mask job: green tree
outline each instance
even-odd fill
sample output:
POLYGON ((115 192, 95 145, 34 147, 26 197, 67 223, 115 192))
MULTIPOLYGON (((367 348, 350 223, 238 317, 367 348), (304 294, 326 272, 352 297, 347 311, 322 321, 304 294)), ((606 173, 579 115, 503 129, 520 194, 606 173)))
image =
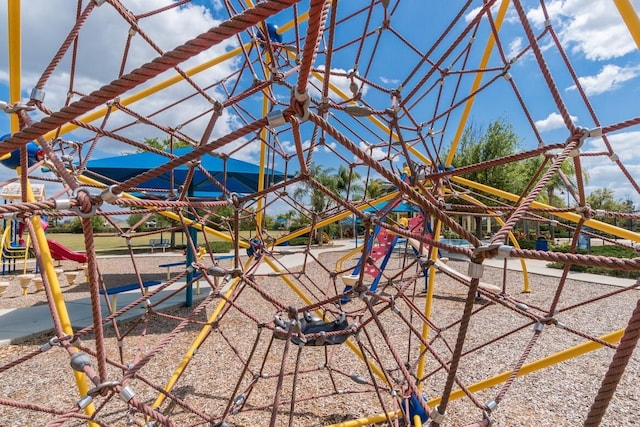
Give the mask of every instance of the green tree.
MULTIPOLYGON (((360 174, 353 170, 340 165, 336 177, 336 188, 339 194, 346 200, 348 198, 352 200, 357 200, 362 197, 364 190, 363 186, 353 182, 360 179, 360 174)), ((343 237, 343 226, 342 221, 339 221, 339 236, 343 237)))
MULTIPOLYGON (((512 182, 513 188, 511 191, 517 194, 521 194, 527 188, 537 172, 543 164, 544 156, 541 155, 518 163, 517 169, 512 182)), ((568 203, 563 196, 568 190, 565 183, 558 172, 550 178, 545 187, 545 191, 539 194, 537 200, 552 206, 563 207, 568 203)), ((575 168, 572 160, 568 158, 560 165, 560 170, 565 176, 570 181, 575 178, 575 168)), ((550 226, 550 237, 555 239, 555 230, 553 226, 550 226)), ((541 173, 544 174, 551 165, 551 161, 548 161, 541 173)), ((583 179, 588 182, 588 174, 583 170, 583 179)), ((528 234, 528 222, 525 220, 525 233, 528 234)), ((537 223, 537 234, 540 234, 539 223, 537 223)))
POLYGON ((369 181, 365 191, 365 197, 368 199, 375 199, 379 198, 393 190, 392 189, 392 186, 382 179, 378 178, 373 178, 369 180, 369 181))
POLYGON ((131 227, 132 227, 142 220, 143 215, 140 213, 133 213, 129 215, 127 219, 127 224, 131 227))
MULTIPOLYGON (((303 181, 294 193, 294 197, 301 199, 308 195, 312 212, 320 214, 334 204, 333 200, 326 194, 316 186, 309 182, 303 181)), ((333 168, 326 168, 318 164, 313 163, 309 166, 310 176, 333 193, 339 195, 338 184, 338 180, 333 168)))
POLYGON ((339 193, 346 199, 348 194, 350 200, 357 200, 362 197, 364 190, 363 186, 356 182, 362 177, 357 171, 347 168, 340 164, 336 177, 336 187, 339 193))
MULTIPOLYGON (((615 199, 614 192, 612 189, 606 188, 598 188, 590 193, 587 197, 587 202, 592 209, 609 211, 610 212, 621 212, 630 213, 635 211, 633 201, 628 198, 626 199, 615 199)), ((599 218, 601 221, 618 226, 618 218, 599 218)))
MULTIPOLYGON (((486 132, 472 124, 465 129, 453 160, 453 166, 461 167, 475 164, 511 155, 517 152, 520 147, 520 139, 514 130, 512 125, 502 118, 489 124, 486 132)), ((513 187, 514 177, 518 169, 514 162, 474 171, 464 175, 464 177, 475 182, 506 191, 510 191, 513 187)), ((476 220, 475 233, 478 237, 482 237, 482 218, 478 216, 476 220)))
MULTIPOLYGON (((467 166, 514 154, 520 147, 520 139, 511 125, 504 119, 499 119, 489 124, 487 131, 483 133, 481 129, 477 128, 472 124, 465 129, 457 150, 454 157, 453 164, 457 167, 467 166)), ((513 175, 517 168, 513 162, 468 173, 465 177, 476 182, 504 190, 509 190, 512 186, 513 175)))
MULTIPOLYGON (((97 233, 105 231, 107 227, 105 226, 104 221, 104 217, 96 215, 91 218, 91 222, 93 231, 97 233)), ((83 230, 81 220, 78 216, 72 219, 69 228, 70 232, 75 233, 83 233, 83 230)))
MULTIPOLYGON (((308 197, 310 202, 311 211, 319 215, 333 205, 334 201, 324 192, 310 182, 303 181, 294 193, 294 197, 298 199, 303 199, 308 197)), ((338 180, 333 168, 326 168, 318 164, 312 163, 309 167, 311 177, 334 194, 339 195, 338 184, 338 180)), ((322 228, 314 231, 316 240, 322 245, 322 228)))
MULTIPOLYGON (((171 147, 171 138, 166 138, 161 140, 156 137, 152 138, 146 138, 143 140, 144 144, 156 149, 163 151, 169 151, 171 147)), ((184 141, 178 140, 173 140, 173 148, 182 148, 189 147, 192 145, 184 141)), ((144 149, 138 149, 138 152, 144 152, 144 149)))

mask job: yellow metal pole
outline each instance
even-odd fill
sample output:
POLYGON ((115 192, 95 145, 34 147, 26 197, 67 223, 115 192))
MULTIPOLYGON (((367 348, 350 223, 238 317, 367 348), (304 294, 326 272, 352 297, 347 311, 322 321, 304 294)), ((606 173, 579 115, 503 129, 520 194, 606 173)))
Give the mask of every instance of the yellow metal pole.
MULTIPOLYGON (((311 231, 311 226, 303 228, 275 240, 273 244, 275 246, 307 233, 311 231)), ((331 216, 315 224, 319 228, 332 223, 346 218, 353 214, 350 210, 345 212, 331 216)), ((359 204, 357 209, 363 209, 375 204, 383 203, 392 199, 397 196, 398 192, 396 191, 379 198, 372 202, 359 204)))
MULTIPOLYGON (((603 345, 593 341, 588 341, 583 343, 561 351, 527 364, 523 365, 516 377, 523 376, 539 370, 582 355, 595 350, 600 349, 603 345)), ((471 385, 467 389, 473 393, 489 388, 502 383, 507 380, 513 371, 510 370, 471 385)), ((610 343, 615 343, 619 341, 625 329, 621 329, 600 337, 600 340, 610 343)), ((450 401, 461 398, 465 395, 463 391, 459 389, 450 394, 450 401)), ((441 398, 429 400, 428 404, 432 407, 440 403, 441 398)))
POLYGON ((352 420, 342 422, 326 426, 327 427, 361 427, 365 426, 374 425, 385 422, 389 419, 393 420, 399 415, 400 411, 393 412, 389 412, 385 414, 384 413, 352 420))
MULTIPOLYGON (((21 0, 8 0, 7 7, 7 21, 9 81, 9 104, 21 101, 21 0)), ((19 130, 19 119, 17 114, 12 114, 9 119, 10 121, 10 132, 13 134, 19 130)), ((4 160, 10 156, 10 152, 0 156, 0 160, 4 160)))
MULTIPOLYGON (((471 96, 466 102, 461 116, 460 121, 452 142, 448 156, 445 163, 445 167, 451 166, 459 142, 466 124, 470 112, 474 102, 475 96, 471 96)), ((493 31, 489 36, 479 67, 480 70, 486 68, 495 44, 495 39, 493 31)), ((496 33, 499 31, 504 20, 510 1, 508 0, 503 0, 495 20, 496 33)), ((471 93, 475 92, 479 87, 483 77, 483 73, 478 71, 475 76, 470 92, 471 93)))
MULTIPOLYGON (((313 303, 303 291, 292 281, 289 277, 282 275, 284 276, 280 276, 291 289, 308 305, 312 305, 313 303)), ((351 340, 347 340, 345 343, 360 359, 364 361, 364 356, 358 347, 351 340)), ((377 366, 373 365, 369 365, 371 371, 384 381, 385 377, 383 373, 377 366)), ((281 271, 278 267, 269 257, 265 257, 264 260, 276 273, 280 273, 281 271)), ((321 316, 322 316, 322 312, 316 311, 321 316)))
MULTIPOLYGON (((433 305, 433 299, 435 284, 436 269, 432 267, 429 270, 429 274, 427 292, 424 313, 426 319, 430 319, 433 305)), ((425 369, 426 359, 425 355, 426 347, 422 342, 420 345, 420 356, 417 368, 417 378, 423 378, 425 369)), ((424 341, 427 341, 430 330, 429 326, 427 322, 423 322, 421 334, 424 341)), ((433 239, 438 240, 441 233, 441 229, 442 223, 438 221, 435 228, 433 239)), ((430 259, 435 261, 438 256, 438 247, 432 247, 430 251, 430 259)), ((422 382, 418 387, 422 389, 422 382)))
MULTIPOLYGON (((592 341, 588 341, 583 343, 522 366, 516 377, 523 376, 539 370, 565 361, 582 355, 595 350, 600 349, 603 345, 592 341)), ((502 383, 508 379, 513 371, 507 371, 487 379, 476 383, 466 388, 471 392, 475 393, 502 383)), ((330 425, 325 427, 358 427, 385 421, 387 415, 383 413, 367 417, 330 425)), ((610 343, 618 343, 625 329, 621 329, 598 338, 601 340, 610 343)), ((452 401, 464 397, 465 393, 459 389, 451 393, 449 400, 452 401)), ((441 402, 441 398, 436 398, 427 402, 428 406, 433 407, 437 405, 441 402)), ((392 418, 398 415, 399 411, 387 414, 392 418)))
MULTIPOLYGON (((21 101, 21 0, 8 0, 7 9, 8 13, 7 17, 8 21, 7 25, 8 37, 9 82, 9 104, 21 101)), ((19 121, 17 113, 10 116, 10 130, 12 134, 19 130, 19 121)), ((5 154, 2 158, 6 158, 10 154, 5 154)))
MULTIPOLYGON (((193 220, 184 217, 184 222, 188 225, 205 232, 213 235, 226 241, 233 241, 232 237, 227 233, 223 233, 209 227, 203 225, 193 220)), ((88 177, 81 175, 77 177, 79 181, 88 184, 90 184, 99 188, 106 188, 106 185, 98 181, 88 177)), ((181 221, 180 216, 172 212, 166 211, 159 212, 159 214, 176 221, 181 221)), ((140 199, 127 193, 122 193, 122 197, 136 200, 140 199)), ((249 247, 249 244, 243 241, 237 242, 241 247, 245 248, 249 247)))
POLYGON ((640 48, 640 19, 632 4, 630 0, 613 0, 630 33, 635 42, 639 50, 640 48))
MULTIPOLYGON (((43 273, 45 274, 49 283, 49 287, 61 326, 64 333, 72 336, 74 333, 64 299, 55 270, 54 261, 51 255, 40 216, 36 215, 30 218, 34 231, 35 237, 34 243, 39 247, 43 273)), ((85 396, 89 389, 85 374, 74 370, 73 372, 80 396, 85 396)), ((28 202, 34 202, 35 198, 30 185, 30 181, 27 181, 26 192, 28 202)), ((95 411, 95 406, 90 403, 84 410, 87 415, 92 415, 95 411)), ((16 170, 20 176, 20 166, 16 170)), ((90 422, 90 426, 96 426, 94 422, 90 422)))
POLYGON ((309 16, 309 15, 308 11, 305 11, 305 12, 299 15, 297 21, 292 20, 279 27, 277 33, 281 34, 293 28, 294 25, 299 24, 308 20, 309 16))
MULTIPOLYGON (((524 258, 519 258, 523 273, 523 293, 530 293, 530 286, 527 267, 526 262, 524 258)), ((488 207, 475 198, 467 195, 461 194, 460 197, 484 208, 488 208, 488 207)), ((508 232, 508 237, 511 242, 516 249, 520 249, 519 243, 515 237, 512 232, 508 232)), ((505 223, 503 219, 499 217, 495 217, 496 221, 503 227, 505 223)), ((496 212, 490 209, 488 213, 495 214, 496 212)))
MULTIPOLYGON (((260 133, 261 137, 260 144, 259 165, 260 163, 257 192, 262 192, 264 188, 265 171, 266 167, 265 163, 266 157, 266 148, 267 128, 263 127, 260 133)), ((260 232, 262 225, 264 200, 264 196, 260 196, 257 201, 256 216, 256 232, 260 232)), ((266 117, 269 111, 269 98, 265 95, 263 98, 263 117, 266 117)), ((265 75, 269 79, 270 74, 268 69, 264 69, 265 75)), ((267 92, 270 88, 265 88, 263 92, 267 92)), ((268 52, 266 55, 268 62, 269 60, 268 52)))
MULTIPOLYGON (((164 387, 163 390, 167 392, 173 388, 178 380, 197 351, 211 331, 212 327, 211 325, 227 303, 226 301, 235 290, 240 281, 239 278, 235 278, 229 288, 224 294, 224 298, 220 301, 211 315, 207 320, 208 324, 203 327, 188 350, 180 363, 167 383, 164 387)), ((153 408, 157 408, 163 403, 166 398, 166 395, 161 393, 152 405, 153 408)), ((247 266, 254 260, 250 259, 244 265, 243 270, 247 268, 247 266)))
MULTIPOLYGON (((156 84, 150 86, 120 100, 121 105, 129 105, 156 93, 182 81, 183 77, 180 75, 176 75, 156 84)), ((191 68, 185 72, 186 75, 192 76, 219 64, 241 53, 243 48, 248 48, 253 42, 249 42, 242 47, 238 47, 227 52, 213 59, 191 68)), ((103 107, 87 114, 77 119, 84 123, 90 123, 105 116, 108 110, 108 107, 103 107)), ((77 129, 77 125, 71 123, 67 123, 58 129, 51 131, 44 135, 45 139, 49 140, 58 134, 62 135, 77 129)))
MULTIPOLYGON (((640 234, 635 232, 604 223, 597 220, 589 219, 584 222, 584 225, 603 232, 614 235, 620 238, 631 240, 635 242, 640 242, 640 234)), ((455 182, 493 195, 499 197, 516 202, 521 198, 514 194, 485 185, 457 176, 452 176, 451 180, 455 182)), ((582 218, 579 214, 563 212, 554 212, 553 215, 576 223, 582 218)), ((532 208, 540 208, 544 209, 553 208, 552 206, 535 201, 531 205, 532 208)))

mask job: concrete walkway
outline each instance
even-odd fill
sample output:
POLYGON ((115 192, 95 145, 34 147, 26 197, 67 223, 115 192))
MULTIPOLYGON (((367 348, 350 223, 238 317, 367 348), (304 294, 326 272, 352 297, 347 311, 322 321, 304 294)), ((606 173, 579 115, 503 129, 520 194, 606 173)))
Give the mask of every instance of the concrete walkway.
MULTIPOLYGON (((0 310, 0 346, 4 346, 19 342, 31 336, 53 330, 50 310, 47 304, 25 308, 0 310)), ((92 312, 89 298, 70 301, 66 303, 71 323, 76 330, 88 326, 92 323, 92 312)), ((615 278, 613 277, 571 272, 568 278, 596 284, 618 286, 632 286, 637 280, 615 278)), ((305 259, 304 249, 281 247, 281 252, 276 264, 292 269, 303 264, 305 259)), ((538 274, 556 278, 561 276, 563 270, 547 268, 546 261, 527 260, 526 264, 529 274, 538 274)), ((338 240, 329 245, 311 248, 311 252, 315 257, 324 252, 335 251, 345 251, 355 248, 355 240, 338 240)), ((184 292, 180 292, 158 305, 157 310, 183 305, 185 301, 184 292)), ((123 307, 141 296, 138 290, 118 294, 118 307, 123 307)), ((194 290, 193 300, 194 304, 210 292, 209 284, 202 280, 199 294, 194 290)), ((522 271, 520 260, 514 259, 508 259, 506 265, 507 269, 512 270, 522 271)), ((126 319, 140 316, 144 308, 139 306, 119 318, 126 319)), ((504 268, 504 259, 492 259, 484 261, 487 266, 499 268, 504 268)), ((256 272, 263 275, 273 271, 266 263, 262 263, 256 272)), ((159 300, 172 293, 172 289, 161 291, 154 299, 159 300)), ((104 300, 101 309, 104 317, 108 311, 104 300)), ((181 285, 176 283, 173 289, 181 285)))

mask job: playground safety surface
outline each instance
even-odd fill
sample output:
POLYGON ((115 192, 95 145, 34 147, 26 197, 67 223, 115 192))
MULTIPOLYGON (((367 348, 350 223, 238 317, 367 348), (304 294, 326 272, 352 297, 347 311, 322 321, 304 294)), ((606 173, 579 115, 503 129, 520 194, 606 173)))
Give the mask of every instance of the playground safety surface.
MULTIPOLYGON (((551 425, 580 425, 585 414, 569 410, 563 412, 562 407, 588 406, 597 390, 600 378, 611 360, 612 350, 606 348, 551 367, 552 375, 531 374, 522 381, 516 381, 500 411, 496 412, 496 425, 534 425, 530 420, 539 420, 541 410, 551 425), (540 393, 550 389, 557 392, 551 397, 554 408, 538 408, 536 402, 541 401, 540 393)), ((24 346, 37 348, 49 339, 51 326, 49 308, 44 303, 44 292, 34 293, 32 289, 27 297, 6 292, 1 300, 0 355, 8 358, 13 351, 24 351, 24 346), (22 307, 12 309, 6 307, 13 303, 22 307)), ((581 322, 595 322, 603 333, 622 326, 640 295, 640 291, 635 290, 594 303, 588 310, 572 311, 564 321, 573 324, 581 322)), ((640 371, 640 359, 637 351, 625 374, 603 425, 632 425, 640 415, 637 403, 640 392, 636 384, 640 371)), ((510 284, 520 283, 519 261, 509 260, 507 278, 509 291, 532 305, 540 304, 554 295, 555 285, 547 276, 559 274, 560 270, 552 270, 528 261, 532 293, 520 294, 521 289, 510 284)), ((563 300, 566 305, 614 291, 611 285, 628 286, 634 282, 581 274, 581 280, 568 280, 563 300)), ((316 420, 319 413, 327 411, 326 405, 333 405, 336 417, 323 419, 323 425, 368 414, 367 400, 356 403, 338 396, 330 402, 322 401, 301 405, 306 409, 309 422, 316 420)), ((92 323, 87 285, 80 278, 75 285, 62 287, 73 325, 77 329, 92 323)), ((437 315, 447 317, 447 312, 456 313, 463 307, 466 290, 443 275, 436 281, 438 288, 435 293, 437 315)), ((202 368, 186 375, 192 379, 193 390, 177 390, 192 397, 205 390, 211 394, 211 388, 196 379, 202 374, 209 385, 225 380, 224 369, 214 369, 215 362, 196 361, 202 368)), ((158 256, 140 256, 135 260, 143 279, 166 278, 166 270, 157 267, 170 257, 181 260, 181 253, 158 256)), ((131 282, 131 275, 124 274, 126 258, 100 258, 100 268, 110 286, 131 282)), ((536 347, 536 352, 529 357, 535 359, 581 342, 574 337, 568 339, 566 334, 548 334, 536 347)), ((479 379, 495 373, 494 361, 514 357, 508 341, 483 355, 486 361, 473 368, 479 379)), ((43 386, 59 386, 62 394, 68 393, 70 399, 76 392, 73 383, 66 384, 70 376, 60 372, 42 371, 39 376, 43 386)), ((325 265, 331 265, 351 247, 351 242, 339 242, 330 247, 312 249, 325 265)), ((146 345, 151 346, 161 341, 174 322, 160 319, 145 335, 146 345)), ((503 271, 490 265, 502 265, 505 261, 497 259, 487 263, 483 280, 501 284, 503 271)), ((276 296, 282 287, 282 300, 287 300, 287 292, 278 278, 264 275, 257 279, 276 296)), ((281 254, 277 260, 291 269, 300 264, 304 253, 281 254)), ((181 313, 185 295, 179 294, 166 302, 163 308, 170 312, 181 313)), ((451 425, 457 425, 455 419, 464 420, 465 405, 453 404, 448 415, 451 425)), ((511 329, 514 318, 497 316, 490 320, 496 330, 511 329)), ((225 338, 242 343, 247 331, 240 329, 225 329, 225 338)), ((177 338, 181 343, 193 340, 199 328, 189 326, 177 338)), ((472 321, 469 346, 482 342, 484 330, 474 329, 472 321)), ((307 275, 320 277, 326 275, 315 262, 306 267, 307 275)), ((133 292, 120 294, 118 303, 121 307, 137 295, 133 292)), ((153 368, 160 372, 172 368, 175 361, 168 356, 165 367, 157 365, 153 368)), ((450 266, 465 272, 466 261, 450 260, 450 266)), ((395 254, 389 264, 388 269, 398 268, 403 258, 395 254)), ((329 387, 328 380, 321 376, 314 382, 317 387, 329 387)), ((352 360, 346 356, 340 362, 343 369, 349 371, 352 360)), ((10 416, 5 408, 0 408, 0 426, 10 416)), ((203 282, 200 295, 195 295, 195 300, 207 294, 209 289, 203 282)), ((475 316, 491 316, 491 307, 487 308, 475 316)), ((486 301, 477 301, 476 309, 491 305, 486 301)), ((136 309, 131 312, 128 320, 144 311, 136 309)), ((221 358, 232 357, 217 349, 216 354, 221 358)), ((16 382, 3 381, 3 388, 12 387, 16 382)), ((123 329, 129 322, 124 317, 118 324, 123 329)), ((13 375, 20 375, 20 370, 28 367, 12 368, 13 375)), ((260 313, 261 302, 257 299, 254 311, 260 313)), ((71 263, 62 266, 71 269, 79 267, 71 263)), ((246 423, 255 422, 248 413, 246 423)), ((309 363, 320 362, 310 355, 309 363)), ((107 340, 115 339, 109 333, 107 324, 107 340)), ((34 421, 25 419, 25 425, 34 421)), ((268 273, 263 269, 256 274, 268 273)))

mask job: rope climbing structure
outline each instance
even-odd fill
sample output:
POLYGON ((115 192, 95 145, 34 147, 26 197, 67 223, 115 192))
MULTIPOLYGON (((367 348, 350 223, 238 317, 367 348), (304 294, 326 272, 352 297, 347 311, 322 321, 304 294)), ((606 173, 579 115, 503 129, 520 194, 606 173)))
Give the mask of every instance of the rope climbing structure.
MULTIPOLYGON (((592 374, 598 384, 580 392, 588 400, 571 409, 585 425, 598 425, 616 412, 608 409, 639 339, 638 282, 575 298, 571 268, 598 267, 628 272, 640 272, 640 257, 599 256, 580 250, 585 236, 634 251, 640 236, 632 227, 638 213, 591 208, 587 188, 608 186, 588 180, 589 161, 608 159, 611 172, 638 199, 640 185, 621 148, 624 135, 637 135, 640 117, 634 109, 611 103, 603 105, 585 89, 580 67, 558 33, 549 2, 495 0, 455 2, 446 8, 435 2, 310 0, 218 1, 209 10, 196 1, 130 2, 123 0, 77 0, 59 23, 66 33, 52 51, 37 50, 43 65, 38 76, 22 76, 19 59, 30 50, 20 42, 28 31, 46 40, 48 28, 23 28, 18 0, 8 1, 9 98, 0 106, 10 118, 11 132, 0 141, 0 157, 18 159, 13 176, 1 184, 21 183, 22 199, 0 206, 0 215, 25 222, 44 283, 53 332, 39 344, 14 346, 11 352, 0 351, 0 425, 17 416, 33 425, 299 426, 438 425, 525 425, 524 412, 532 425, 548 425, 554 395, 563 391, 538 387, 543 400, 530 405, 519 386, 543 375, 562 377, 557 365, 599 351, 607 362, 592 374), (72 321, 73 307, 61 289, 39 217, 81 219, 92 317, 89 326, 78 328, 72 321), (145 288, 130 239, 142 233, 145 220, 158 213, 171 221, 161 232, 184 232, 187 262, 161 283, 145 288), (113 307, 97 253, 93 218, 108 222, 127 245, 140 290, 133 302, 113 307), (516 124, 524 142, 514 152, 456 166, 470 121, 488 121, 503 117, 516 124), (515 231, 525 223, 568 234, 564 251, 520 247, 515 231), (472 177, 504 172, 504 166, 531 165, 523 183, 498 186, 472 177), (343 251, 323 245, 323 232, 346 221, 356 231, 343 251), (530 286, 528 267, 535 262, 562 264, 557 276, 544 278, 544 286, 530 286), (614 325, 597 323, 598 303, 620 299, 621 322, 614 325), (176 16, 185 36, 178 40, 150 30, 176 16), (287 211, 301 226, 274 232, 267 220, 287 211), (552 113, 560 122, 552 139, 539 129, 538 117, 552 113), (228 258, 203 251, 215 239, 232 243, 228 258), (142 220, 127 230, 113 220, 114 214, 142 214, 142 220), (168 294, 186 294, 186 304, 167 310, 158 309, 168 294), (342 189, 335 189, 317 167, 347 176, 342 189), (121 172, 127 153, 155 161, 121 172), (208 17, 211 26, 201 31, 190 27, 190 12, 208 17), (29 183, 45 183, 49 198, 35 201, 29 183), (40 385, 42 371, 57 372, 56 382, 40 385), (110 47, 96 64, 96 51, 106 39, 110 47), (39 145, 38 158, 26 155, 29 142, 39 145), (489 224, 486 237, 467 223, 489 224), (98 161, 116 155, 112 164, 98 171, 98 161), (26 81, 36 82, 26 99, 21 90, 26 81), (399 206, 410 206, 411 218, 398 214, 399 206), (567 197, 566 201, 549 196, 551 187, 567 197), (168 143, 162 149, 148 142, 149 138, 168 143), (241 233, 242 224, 251 224, 251 236, 241 233), (210 291, 196 295, 196 281, 210 291), (219 163, 216 171, 206 166, 211 158, 219 163), (521 265, 519 271, 507 270, 508 263, 521 265)), ((616 0, 610 3, 628 38, 640 46, 640 27, 630 0, 616 0)))

